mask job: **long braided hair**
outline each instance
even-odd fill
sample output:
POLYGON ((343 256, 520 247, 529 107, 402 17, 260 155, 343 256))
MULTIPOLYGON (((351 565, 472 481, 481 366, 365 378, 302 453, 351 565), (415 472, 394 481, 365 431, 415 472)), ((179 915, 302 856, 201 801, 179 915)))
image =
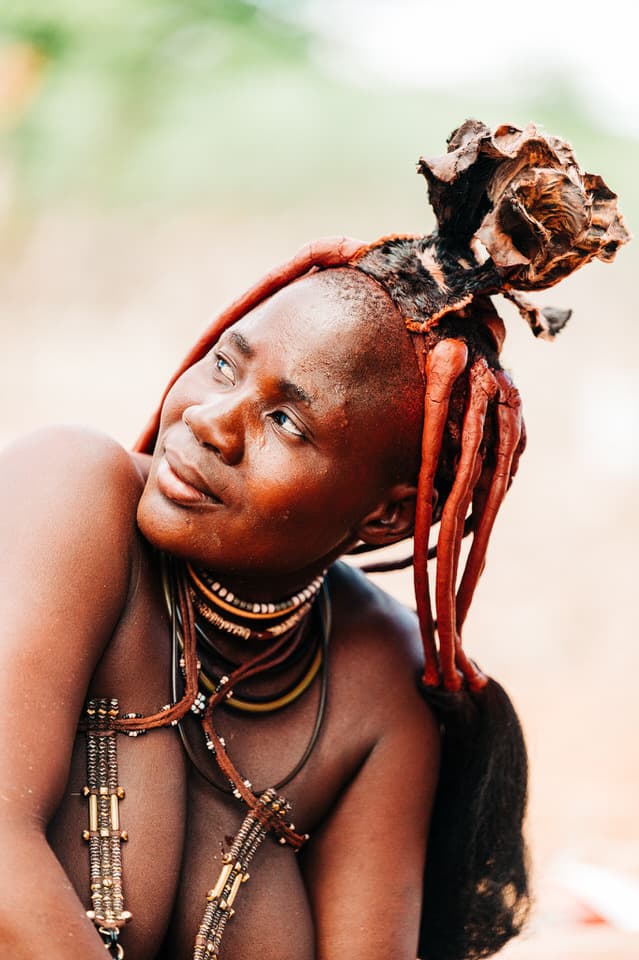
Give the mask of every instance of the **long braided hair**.
MULTIPOLYGON (((482 570, 495 517, 516 472, 526 442, 519 392, 498 361, 506 332, 490 297, 497 293, 514 302, 535 336, 552 339, 565 324, 571 312, 547 308, 539 311, 521 292, 549 287, 594 257, 609 262, 629 236, 616 207, 616 198, 600 177, 582 172, 568 144, 529 127, 502 126, 493 131, 477 121, 467 121, 451 135, 445 156, 419 162, 418 169, 426 178, 438 228, 427 237, 385 237, 367 247, 346 238, 329 238, 307 246, 290 262, 267 276, 217 318, 191 351, 170 383, 207 352, 225 329, 273 293, 311 271, 346 266, 366 274, 382 286, 395 305, 410 332, 424 384, 424 415, 413 552, 415 595, 425 657, 421 688, 442 721, 442 764, 429 838, 419 950, 423 960, 470 960, 491 955, 520 930, 528 908, 526 857, 521 828, 526 804, 527 764, 523 735, 515 712, 504 690, 481 672, 462 647, 462 629, 482 570), (460 574, 463 537, 473 536, 464 567, 460 574), (428 559, 436 559, 432 597, 428 559), (436 545, 428 545, 432 527, 440 524, 436 545)), ((159 424, 159 410, 136 445, 137 450, 152 451, 159 424)))

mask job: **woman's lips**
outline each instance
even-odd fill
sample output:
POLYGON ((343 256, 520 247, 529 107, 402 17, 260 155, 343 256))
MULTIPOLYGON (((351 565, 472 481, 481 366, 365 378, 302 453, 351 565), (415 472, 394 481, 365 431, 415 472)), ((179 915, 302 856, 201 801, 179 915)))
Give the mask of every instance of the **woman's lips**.
POLYGON ((176 471, 172 468, 165 455, 159 464, 156 476, 157 484, 160 490, 169 500, 181 505, 190 505, 207 503, 212 504, 220 504, 219 500, 212 495, 204 493, 180 477, 176 471))

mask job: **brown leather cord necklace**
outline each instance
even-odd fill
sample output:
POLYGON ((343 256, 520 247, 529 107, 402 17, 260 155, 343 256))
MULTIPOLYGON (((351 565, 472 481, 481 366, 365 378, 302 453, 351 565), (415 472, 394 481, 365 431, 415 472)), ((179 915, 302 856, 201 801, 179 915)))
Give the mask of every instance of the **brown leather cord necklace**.
MULTIPOLYGON (((322 585, 317 602, 312 611, 318 619, 321 639, 321 685, 316 717, 307 745, 299 760, 286 776, 276 783, 273 789, 278 791, 293 780, 307 763, 318 741, 326 711, 328 688, 328 651, 331 623, 331 607, 328 586, 326 580, 322 585)), ((166 571, 169 590, 171 621, 172 699, 177 703, 180 672, 181 620, 178 603, 176 601, 175 570, 166 571)), ((229 698, 229 694, 243 673, 245 678, 251 671, 256 660, 264 661, 269 651, 265 651, 246 664, 241 665, 228 677, 221 678, 203 710, 211 715, 216 704, 229 698), (227 692, 222 693, 226 686, 227 692), (218 703, 212 703, 216 698, 218 703)), ((191 744, 183 724, 179 720, 177 727, 180 738, 187 756, 199 774, 218 791, 238 796, 237 785, 225 786, 216 781, 209 770, 201 762, 191 744)), ((217 751, 212 747, 213 741, 207 733, 202 717, 208 749, 217 757, 217 751)), ((270 649, 272 655, 282 644, 281 640, 270 649)), ((267 661, 258 672, 266 672, 269 668, 267 661)), ((220 739, 223 748, 226 744, 220 739)))
MULTIPOLYGON (((290 641, 286 655, 269 665, 269 674, 273 675, 302 663, 301 671, 274 695, 260 695, 232 692, 227 694, 225 705, 240 712, 267 713, 281 709, 297 700, 310 686, 321 667, 324 655, 321 641, 316 632, 309 629, 308 613, 313 604, 306 604, 307 608, 303 617, 285 632, 290 641)), ((204 711, 209 696, 215 693, 223 676, 239 669, 240 664, 232 661, 219 650, 214 639, 205 627, 210 627, 209 622, 201 623, 196 616, 195 628, 198 639, 198 653, 201 661, 211 653, 222 665, 222 673, 213 674, 207 665, 206 673, 201 663, 198 675, 199 691, 191 711, 197 714, 204 711)), ((183 649, 182 625, 179 608, 172 598, 168 574, 164 565, 162 574, 163 590, 168 613, 171 619, 177 616, 177 634, 180 653, 179 665, 183 675, 185 663, 183 649)), ((313 600, 321 588, 324 577, 316 579, 317 587, 313 595, 313 600)))

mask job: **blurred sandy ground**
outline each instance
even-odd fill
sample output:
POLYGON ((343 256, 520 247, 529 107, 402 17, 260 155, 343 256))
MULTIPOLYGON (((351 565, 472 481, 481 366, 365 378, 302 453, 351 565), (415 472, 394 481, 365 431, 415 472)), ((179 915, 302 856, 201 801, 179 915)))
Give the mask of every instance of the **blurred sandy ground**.
MULTIPOLYGON (((574 909, 553 893, 547 874, 560 856, 619 869, 639 879, 639 714, 637 705, 636 546, 639 528, 635 481, 639 469, 636 312, 639 259, 636 245, 625 249, 611 268, 595 264, 539 299, 575 308, 571 324, 554 345, 534 342, 521 320, 504 303, 503 312, 510 320, 506 358, 524 397, 530 447, 494 532, 487 569, 466 632, 466 648, 510 689, 522 715, 530 749, 532 772, 529 833, 538 891, 538 907, 528 937, 506 952, 513 960, 545 957, 620 960, 639 957, 639 936, 574 923, 574 909)), ((14 236, 0 266, 0 442, 51 421, 82 422, 113 434, 125 445, 131 444, 154 405, 169 374, 212 313, 309 237, 340 231, 367 238, 404 228, 390 202, 368 213, 363 204, 332 209, 309 205, 251 219, 221 218, 213 209, 169 219, 145 214, 89 216, 69 210, 41 215, 23 236, 14 236)), ((412 603, 410 579, 392 574, 381 581, 401 598, 412 603)), ((424 203, 416 186, 416 209, 424 203)))

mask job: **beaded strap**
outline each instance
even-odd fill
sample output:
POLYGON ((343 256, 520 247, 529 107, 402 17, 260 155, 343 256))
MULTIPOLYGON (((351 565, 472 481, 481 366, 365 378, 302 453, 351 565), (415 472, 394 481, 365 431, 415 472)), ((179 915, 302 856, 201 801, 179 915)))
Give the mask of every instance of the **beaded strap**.
POLYGON ((312 602, 306 602, 282 622, 268 627, 264 630, 258 631, 229 620, 223 617, 210 607, 207 603, 192 587, 190 591, 191 600, 197 612, 216 628, 231 635, 247 640, 265 640, 274 639, 290 631, 304 618, 311 608, 312 602))
POLYGON ((304 588, 288 598, 277 602, 251 602, 243 600, 226 588, 209 573, 204 570, 196 570, 191 564, 187 563, 186 568, 192 583, 202 596, 222 609, 230 613, 249 619, 269 620, 273 618, 277 619, 298 609, 304 604, 314 599, 320 589, 325 578, 326 570, 312 581, 304 588))
POLYGON ((89 846, 90 882, 92 908, 86 912, 97 928, 111 956, 119 960, 124 960, 124 951, 118 940, 121 928, 131 919, 131 913, 125 910, 123 897, 121 843, 129 837, 120 827, 119 802, 126 796, 118 781, 117 735, 111 724, 120 712, 117 699, 91 699, 87 707, 87 784, 82 791, 88 802, 88 828, 81 834, 89 846))
MULTIPOLYGON (((257 811, 251 809, 244 820, 229 852, 222 857, 223 866, 215 885, 207 894, 207 905, 195 941, 193 960, 218 960, 220 946, 227 922, 234 916, 233 904, 242 884, 249 880, 248 865, 266 836, 269 829, 266 822, 260 818, 257 811)), ((283 797, 279 797, 273 788, 269 788, 258 798, 265 811, 283 818, 290 810, 290 805, 283 797)))

